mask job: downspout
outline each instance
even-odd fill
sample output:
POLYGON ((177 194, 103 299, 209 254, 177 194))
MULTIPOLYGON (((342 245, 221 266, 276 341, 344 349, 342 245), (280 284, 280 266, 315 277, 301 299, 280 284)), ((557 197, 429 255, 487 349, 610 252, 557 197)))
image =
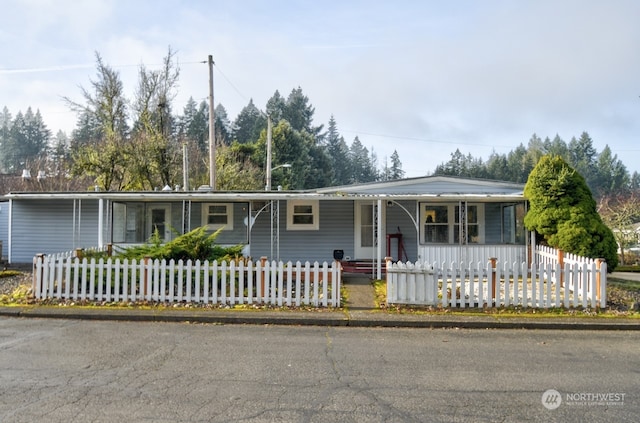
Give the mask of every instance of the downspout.
POLYGON ((277 217, 276 215, 277 220, 276 224, 277 232, 277 247, 276 245, 277 251, 277 262, 280 262, 280 200, 278 200, 277 205, 277 217))

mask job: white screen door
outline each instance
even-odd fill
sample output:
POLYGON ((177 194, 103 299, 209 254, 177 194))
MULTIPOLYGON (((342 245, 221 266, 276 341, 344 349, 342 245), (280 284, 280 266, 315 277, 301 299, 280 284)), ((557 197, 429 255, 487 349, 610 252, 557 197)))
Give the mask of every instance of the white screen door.
POLYGON ((377 220, 377 208, 375 203, 370 202, 355 202, 355 259, 372 259, 375 257, 378 238, 379 226, 377 220))
POLYGON ((148 237, 151 237, 157 229, 162 241, 167 241, 171 239, 170 214, 170 205, 166 204, 149 205, 148 214, 148 237))

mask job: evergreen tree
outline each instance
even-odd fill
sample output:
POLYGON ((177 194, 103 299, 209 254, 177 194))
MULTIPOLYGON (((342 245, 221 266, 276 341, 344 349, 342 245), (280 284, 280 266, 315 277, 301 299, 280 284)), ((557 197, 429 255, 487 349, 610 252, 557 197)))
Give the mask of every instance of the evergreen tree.
POLYGON ((574 136, 571 140, 568 147, 569 149, 569 157, 568 163, 585 178, 587 185, 593 189, 597 185, 596 181, 597 175, 595 170, 596 166, 597 152, 593 145, 593 142, 587 132, 583 132, 577 140, 574 136))
POLYGON ((552 141, 546 140, 545 143, 545 149, 547 154, 551 154, 559 156, 565 158, 569 158, 569 152, 567 144, 561 138, 557 133, 552 141))
POLYGON ((350 147, 350 152, 351 172, 350 183, 359 183, 372 182, 377 180, 377 171, 375 167, 372 163, 372 159, 367 148, 363 146, 358 137, 356 136, 350 147))
POLYGON ((527 151, 523 144, 520 144, 516 149, 508 153, 507 157, 507 161, 509 172, 509 181, 524 183, 533 167, 533 165, 527 161, 527 151))
POLYGON ((302 90, 299 86, 297 89, 293 89, 287 98, 284 111, 282 118, 287 120, 290 123, 292 128, 300 132, 305 131, 315 137, 319 135, 323 127, 313 127, 313 117, 316 109, 309 103, 309 98, 302 93, 302 90))
POLYGON ((66 177, 70 169, 70 161, 71 157, 69 145, 69 140, 66 134, 62 131, 58 131, 55 137, 50 157, 51 161, 51 169, 48 170, 51 174, 60 177, 66 177))
POLYGON ((349 183, 352 172, 352 165, 350 158, 349 148, 346 143, 343 137, 339 134, 336 121, 333 115, 329 119, 328 130, 326 136, 326 149, 331 165, 331 176, 330 185, 334 186, 345 185, 349 183))
POLYGON ((391 168, 389 167, 387 158, 385 156, 384 161, 384 163, 382 167, 382 169, 380 173, 380 180, 383 181, 390 181, 392 180, 391 173, 391 168))
POLYGON ((3 172, 9 173, 13 162, 13 154, 12 149, 15 147, 12 142, 11 135, 12 117, 6 105, 0 115, 0 171, 3 172))
POLYGON ((233 124, 233 139, 241 143, 247 143, 254 142, 259 139, 261 132, 267 128, 267 122, 266 118, 254 104, 252 99, 250 99, 249 104, 242 109, 233 124))
POLYGON ((487 177, 490 179, 504 181, 509 181, 509 171, 507 159, 505 155, 498 154, 494 151, 490 156, 486 164, 487 168, 487 177))
POLYGON ((67 97, 63 98, 71 108, 81 114, 80 122, 90 125, 81 132, 90 134, 98 143, 108 139, 118 139, 123 140, 127 138, 129 130, 127 122, 128 113, 127 106, 127 100, 124 94, 124 87, 118 72, 103 62, 102 57, 96 52, 96 59, 98 75, 97 79, 91 82, 93 92, 81 87, 82 95, 86 104, 77 103, 67 97))
POLYGON ((639 190, 640 188, 640 174, 636 171, 635 170, 630 179, 630 189, 634 191, 639 190))
POLYGON ((47 155, 50 136, 50 132, 45 125, 39 110, 34 114, 30 106, 24 114, 19 111, 10 126, 5 122, 3 128, 4 138, 2 148, 2 165, 6 172, 18 174, 23 169, 27 168, 29 162, 33 162, 47 155))
POLYGON ((271 118, 274 125, 276 125, 283 119, 286 112, 286 101, 280 94, 278 90, 276 90, 273 96, 267 101, 266 108, 266 112, 271 118))
POLYGON ((308 134, 306 134, 306 141, 308 145, 310 164, 306 173, 304 188, 307 189, 326 187, 331 184, 332 164, 331 160, 326 151, 322 146, 316 144, 315 140, 308 134))
POLYGON ((454 153, 451 153, 451 159, 447 162, 441 165, 437 166, 434 172, 435 175, 454 176, 461 176, 467 174, 466 162, 466 158, 458 148, 454 153))
POLYGON ((596 203, 583 177, 560 157, 548 155, 543 156, 529 176, 523 193, 529 201, 530 207, 524 221, 526 227, 542 236, 548 245, 578 255, 593 258, 606 258, 608 270, 613 271, 618 262, 616 242, 612 232, 603 222, 596 209, 596 203))
POLYGON ((76 126, 72 132, 70 143, 71 150, 76 151, 84 147, 98 145, 102 139, 102 130, 101 125, 96 114, 88 110, 79 110, 77 117, 76 126))
POLYGON ((405 173, 402 169, 402 164, 399 158, 399 155, 395 149, 391 156, 391 161, 390 178, 393 180, 401 179, 404 178, 405 173))
MULTIPOLYGON (((231 145, 231 123, 228 117, 227 111, 222 104, 218 104, 214 111, 215 119, 215 137, 217 145, 231 145)), ((208 130, 208 121, 207 123, 207 132, 208 130)), ((208 112, 207 114, 207 120, 208 118, 208 112)))
MULTIPOLYGON (((312 161, 309 154, 309 148, 312 142, 307 134, 294 130, 288 121, 283 119, 278 124, 273 127, 272 134, 272 181, 272 187, 276 187, 280 185, 285 189, 304 189, 307 178, 312 166, 312 161), (290 168, 286 169, 282 167, 277 167, 284 164, 291 164, 290 168)), ((263 170, 266 156, 266 130, 261 135, 258 148, 256 150, 259 156, 256 162, 263 164, 263 170)))
MULTIPOLYGON (((89 144, 72 139, 72 145, 82 147, 73 149, 73 166, 72 171, 75 176, 81 176, 88 175, 94 177, 97 185, 106 190, 119 190, 123 187, 126 174, 127 141, 129 129, 127 123, 127 100, 124 95, 124 88, 118 72, 104 63, 100 55, 96 53, 98 76, 97 80, 91 82, 94 93, 82 87, 82 93, 86 104, 81 104, 65 98, 70 107, 80 113, 80 122, 88 124, 80 133, 96 140, 89 144)), ((74 136, 79 133, 74 130, 74 136)))
MULTIPOLYGON (((198 104, 191 96, 183 110, 183 114, 177 118, 177 133, 178 139, 188 141, 186 142, 194 143, 201 152, 208 151, 209 126, 208 123, 208 105, 205 100, 198 104)), ((217 120, 217 111, 216 118, 217 120)))
POLYGON ((598 196, 606 195, 615 192, 623 192, 627 190, 630 184, 629 174, 626 168, 619 159, 618 161, 617 155, 613 155, 608 145, 606 145, 602 152, 598 155, 597 164, 595 171, 594 185, 593 189, 598 196))
POLYGON ((26 165, 26 158, 22 146, 24 146, 27 142, 26 124, 24 114, 20 111, 18 111, 11 125, 9 137, 3 146, 4 160, 4 167, 7 173, 19 174, 26 165))
POLYGON ((149 70, 141 66, 139 72, 138 87, 134 103, 135 120, 132 141, 133 152, 128 157, 128 164, 126 169, 127 181, 126 189, 153 189, 154 187, 173 186, 178 177, 182 161, 180 155, 180 147, 173 137, 174 127, 172 111, 176 88, 179 76, 179 69, 175 63, 175 53, 169 48, 167 55, 163 60, 163 67, 157 70, 149 70))

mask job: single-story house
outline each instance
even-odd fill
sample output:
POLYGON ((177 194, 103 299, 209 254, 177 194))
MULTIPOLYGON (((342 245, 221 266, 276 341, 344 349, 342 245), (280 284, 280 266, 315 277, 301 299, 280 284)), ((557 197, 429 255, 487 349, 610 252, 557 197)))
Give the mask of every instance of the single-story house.
POLYGON ((263 257, 279 261, 329 261, 339 257, 345 262, 372 261, 379 277, 384 256, 403 261, 474 262, 485 261, 492 257, 511 262, 527 262, 527 238, 523 223, 527 205, 522 184, 451 177, 428 176, 424 177, 300 191, 177 191, 167 190, 148 192, 15 192, 5 195, 9 210, 6 255, 10 263, 29 263, 37 253, 54 253, 99 246, 139 244, 147 241, 156 229, 165 241, 202 225, 211 231, 223 228, 216 241, 225 245, 244 245, 246 254, 256 259, 263 257))

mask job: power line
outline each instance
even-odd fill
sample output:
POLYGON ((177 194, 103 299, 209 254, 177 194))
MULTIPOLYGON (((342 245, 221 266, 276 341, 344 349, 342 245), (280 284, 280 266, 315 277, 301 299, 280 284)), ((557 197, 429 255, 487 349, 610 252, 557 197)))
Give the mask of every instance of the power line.
MULTIPOLYGON (((57 72, 73 70, 94 68, 96 64, 92 63, 90 64, 57 65, 38 67, 8 68, 0 69, 0 74, 12 74, 29 73, 52 72, 57 72)), ((146 64, 124 64, 108 65, 111 67, 116 68, 120 68, 144 66, 163 66, 163 63, 146 64)), ((177 64, 179 65, 199 64, 204 62, 198 61, 192 62, 181 62, 177 64)))
POLYGON ((248 101, 247 97, 233 84, 230 80, 221 70, 218 65, 214 65, 220 74, 227 82, 236 92, 243 100, 248 101))

